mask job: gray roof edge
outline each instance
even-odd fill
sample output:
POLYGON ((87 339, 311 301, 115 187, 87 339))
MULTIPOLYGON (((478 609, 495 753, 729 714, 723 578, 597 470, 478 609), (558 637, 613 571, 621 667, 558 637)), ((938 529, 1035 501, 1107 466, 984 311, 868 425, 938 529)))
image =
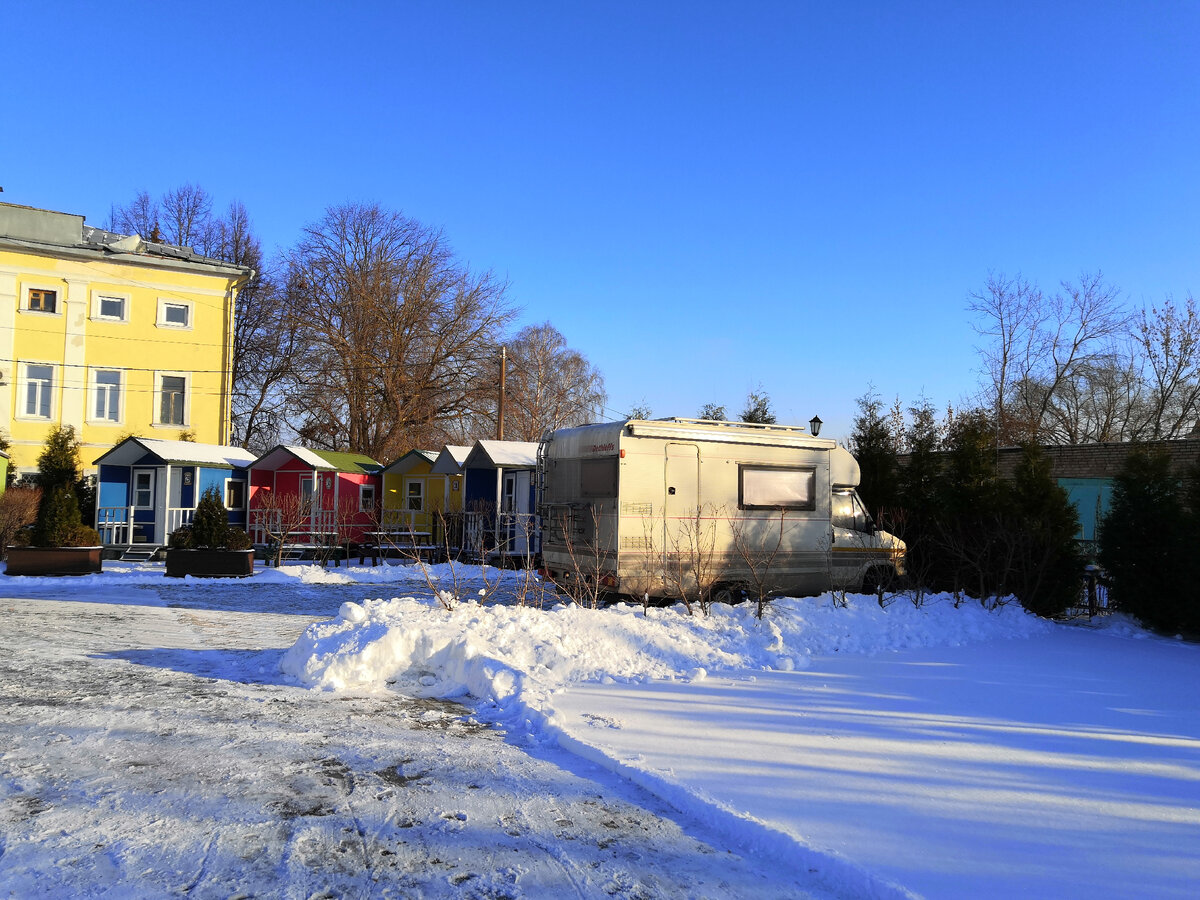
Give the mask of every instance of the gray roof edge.
POLYGON ((194 271, 210 274, 215 273, 248 278, 254 274, 253 268, 234 264, 197 255, 192 259, 180 258, 148 253, 131 253, 113 252, 100 245, 82 243, 72 246, 37 242, 4 236, 0 236, 0 248, 22 250, 43 255, 74 258, 84 260, 96 260, 152 268, 194 271))

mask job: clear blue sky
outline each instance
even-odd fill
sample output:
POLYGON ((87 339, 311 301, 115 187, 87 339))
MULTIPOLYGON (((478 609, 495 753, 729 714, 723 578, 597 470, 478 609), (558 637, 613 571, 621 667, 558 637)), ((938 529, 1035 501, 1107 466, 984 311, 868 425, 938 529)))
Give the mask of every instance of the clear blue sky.
POLYGON ((4 44, 0 200, 85 214, 100 225, 114 204, 190 182, 204 186, 221 205, 241 199, 269 249, 286 247, 331 204, 370 200, 444 229, 462 259, 506 277, 525 324, 549 320, 604 372, 612 417, 644 400, 657 415, 691 415, 710 400, 738 412, 748 390, 762 383, 783 422, 804 422, 818 412, 835 438, 848 434, 855 400, 872 383, 883 396, 958 403, 975 385, 977 356, 964 304, 992 270, 1023 273, 1047 286, 1097 268, 1139 304, 1200 289, 1200 2, 876 4, 777 2, 515 3, 206 2, 195 4, 6 3, 0 13, 4 44))

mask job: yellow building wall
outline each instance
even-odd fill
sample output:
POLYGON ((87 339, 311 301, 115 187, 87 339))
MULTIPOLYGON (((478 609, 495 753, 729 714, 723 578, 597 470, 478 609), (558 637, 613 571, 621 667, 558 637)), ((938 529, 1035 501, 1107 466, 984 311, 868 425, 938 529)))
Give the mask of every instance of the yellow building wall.
POLYGON ((24 469, 33 468, 49 429, 57 423, 73 425, 81 441, 84 467, 128 434, 169 439, 190 431, 197 442, 221 444, 229 442, 231 325, 237 280, 226 275, 176 271, 95 260, 58 259, 31 253, 0 250, 0 422, 10 433, 12 465, 24 469), (24 363, 52 364, 54 371, 50 420, 25 415, 24 363), (187 377, 184 424, 160 424, 158 387, 162 374, 187 377), (97 368, 122 371, 118 421, 97 419, 94 373, 97 368), (57 310, 52 314, 25 309, 30 287, 57 291, 57 310), (125 298, 125 321, 100 319, 97 297, 102 294, 125 298), (161 322, 161 303, 186 304, 190 323, 185 329, 161 322))
POLYGON ((453 513, 462 511, 463 476, 430 475, 431 463, 417 461, 407 473, 385 472, 383 479, 383 520, 396 519, 396 513, 408 510, 407 502, 408 496, 407 484, 411 481, 421 481, 424 488, 424 509, 413 514, 413 527, 419 530, 431 531, 439 512, 453 513), (446 500, 448 494, 449 500, 448 506, 446 500))

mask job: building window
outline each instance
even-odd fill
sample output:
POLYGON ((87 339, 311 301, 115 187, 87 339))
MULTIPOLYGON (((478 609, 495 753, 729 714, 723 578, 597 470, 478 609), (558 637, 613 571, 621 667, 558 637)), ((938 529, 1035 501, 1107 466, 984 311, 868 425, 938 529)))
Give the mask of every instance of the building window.
POLYGON ((136 471, 134 475, 134 507, 141 509, 151 508, 153 504, 154 473, 150 471, 136 471))
POLYGON ((227 479, 225 483, 225 505, 227 509, 234 510, 244 510, 246 503, 246 482, 242 480, 227 479))
POLYGON ((96 319, 117 322, 125 322, 128 318, 129 296, 105 293, 93 293, 92 317, 96 319))
POLYGON ((187 302, 171 301, 160 299, 159 303, 157 324, 161 327, 182 328, 186 329, 192 327, 192 305, 187 302))
POLYGON ((372 512, 375 507, 375 486, 372 484, 362 484, 360 487, 360 511, 367 512, 372 512))
POLYGON ((158 376, 157 394, 158 425, 168 425, 181 426, 187 424, 187 376, 182 374, 160 374, 158 376))
POLYGON ((52 418, 52 404, 54 367, 51 365, 26 363, 23 370, 23 377, 21 409, 22 415, 29 418, 48 419, 52 418))
POLYGON ((424 482, 420 480, 411 480, 406 483, 406 496, 407 504, 406 508, 411 511, 423 511, 424 482))
POLYGON ((35 289, 31 288, 28 293, 28 304, 27 308, 31 311, 53 313, 57 312, 57 291, 45 289, 35 289))
POLYGON ((744 465, 739 467, 739 509, 786 509, 815 510, 815 469, 744 465))
POLYGON ((93 371, 93 400, 92 411, 94 420, 101 422, 114 423, 120 422, 121 374, 119 370, 98 369, 93 371))

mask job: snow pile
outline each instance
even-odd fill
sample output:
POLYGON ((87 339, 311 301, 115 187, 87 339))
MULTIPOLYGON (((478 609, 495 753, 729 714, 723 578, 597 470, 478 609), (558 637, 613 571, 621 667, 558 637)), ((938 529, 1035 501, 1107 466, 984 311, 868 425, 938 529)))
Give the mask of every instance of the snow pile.
POLYGON ((550 696, 572 682, 626 683, 655 678, 700 681, 711 671, 804 669, 814 654, 871 653, 918 646, 956 646, 968 642, 1040 634, 1050 626, 1011 603, 991 612, 969 603, 956 609, 948 597, 932 597, 921 609, 900 601, 883 610, 872 597, 852 597, 844 607, 827 598, 775 601, 762 621, 755 618, 752 605, 715 605, 710 616, 689 616, 682 607, 649 610, 623 604, 597 611, 572 604, 545 610, 512 606, 485 606, 467 601, 448 611, 431 599, 399 598, 344 603, 337 619, 311 625, 282 660, 283 671, 308 686, 328 690, 377 690, 392 684, 420 696, 448 698, 469 695, 485 702, 481 712, 489 719, 523 726, 531 732, 546 732, 550 696))

